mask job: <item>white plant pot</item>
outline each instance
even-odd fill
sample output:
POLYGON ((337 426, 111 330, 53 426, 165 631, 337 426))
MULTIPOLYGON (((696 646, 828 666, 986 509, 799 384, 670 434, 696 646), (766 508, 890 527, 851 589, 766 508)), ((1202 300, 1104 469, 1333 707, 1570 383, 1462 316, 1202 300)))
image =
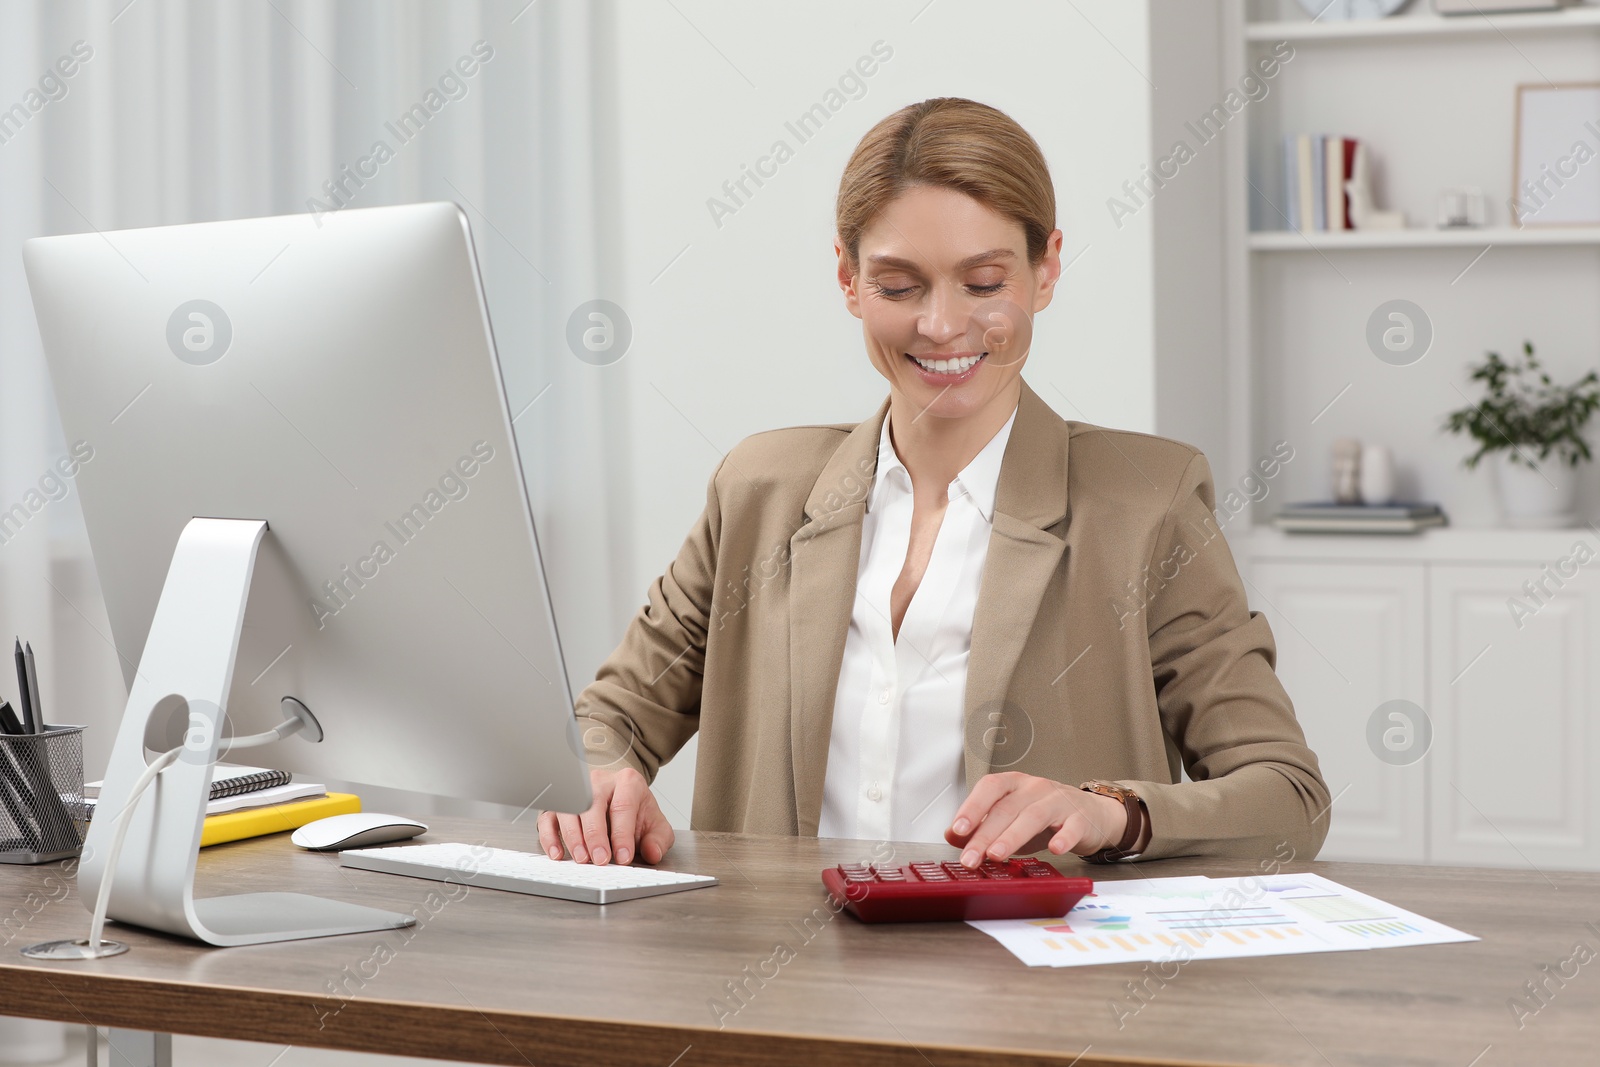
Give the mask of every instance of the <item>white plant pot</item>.
MULTIPOLYGON (((1507 525, 1516 528, 1562 528, 1576 525, 1575 502, 1577 483, 1577 468, 1560 461, 1554 454, 1542 461, 1535 460, 1539 468, 1532 469, 1522 463, 1511 461, 1512 451, 1502 450, 1491 454, 1493 474, 1499 503, 1507 525)), ((1526 449, 1522 454, 1534 458, 1526 449)))
POLYGON ((1362 448, 1359 479, 1362 502, 1368 505, 1381 506, 1393 503, 1395 491, 1395 475, 1393 457, 1389 448, 1382 445, 1367 445, 1362 448))

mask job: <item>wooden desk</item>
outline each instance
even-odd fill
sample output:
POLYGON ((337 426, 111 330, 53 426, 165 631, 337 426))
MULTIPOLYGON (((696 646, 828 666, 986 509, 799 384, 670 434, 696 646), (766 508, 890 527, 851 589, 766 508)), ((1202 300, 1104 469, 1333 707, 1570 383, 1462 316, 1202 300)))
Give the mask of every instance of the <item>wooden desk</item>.
MULTIPOLYGON (((873 857, 872 844, 685 833, 667 860, 669 867, 717 875, 719 887, 600 907, 478 889, 464 890, 424 881, 342 869, 334 856, 303 853, 281 835, 204 850, 199 877, 202 893, 270 889, 307 891, 423 915, 414 930, 214 950, 124 927, 107 928, 132 951, 92 963, 40 963, 19 956, 24 944, 85 934, 87 915, 55 866, 0 869, 0 900, 11 915, 0 951, 0 1011, 75 1023, 514 1065, 649 1065, 679 1067, 829 1064, 959 1067, 1038 1064, 1445 1064, 1451 1067, 1595 1063, 1600 1056, 1600 958, 1566 964, 1578 942, 1600 953, 1600 875, 1327 863, 1295 864, 1484 938, 1469 944, 1190 963, 1164 984, 1151 978, 1144 1005, 1118 1025, 1113 1003, 1130 1009, 1129 983, 1146 979, 1145 964, 1068 969, 1027 968, 987 936, 962 924, 868 927, 826 909, 818 872, 829 864, 873 857), (1541 963, 1569 975, 1520 1030, 1508 1003, 1543 974, 1541 963), (749 974, 742 1005, 728 991, 749 974)), ((532 820, 514 824, 438 819, 428 838, 537 850, 532 820)), ((1258 873, 1255 864, 1178 860, 1148 864, 1150 875, 1258 873)), ((930 845, 899 846, 899 858, 944 853, 930 845)), ((1100 877, 1139 877, 1139 868, 1093 869, 1100 877)))

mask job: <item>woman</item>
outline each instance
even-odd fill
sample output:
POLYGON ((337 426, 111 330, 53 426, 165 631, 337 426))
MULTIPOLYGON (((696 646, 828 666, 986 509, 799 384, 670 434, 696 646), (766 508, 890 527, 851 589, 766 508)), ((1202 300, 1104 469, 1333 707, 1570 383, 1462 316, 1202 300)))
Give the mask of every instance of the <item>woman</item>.
POLYGON ((704 513, 611 656, 576 702, 596 799, 583 815, 541 814, 541 848, 585 862, 661 861, 674 837, 647 785, 660 767, 699 729, 693 825, 700 830, 950 842, 967 865, 1045 849, 1098 861, 1181 854, 1313 857, 1326 834, 1329 794, 1273 668, 1276 648, 1265 617, 1252 611, 1214 515, 1213 480, 1203 455, 1178 441, 1062 420, 1022 381, 1034 314, 1049 306, 1062 266, 1052 183, 1036 142, 1004 113, 969 100, 939 97, 897 111, 866 134, 845 168, 836 205, 838 282, 890 396, 860 425, 796 427, 755 435, 732 449, 711 479, 704 513))

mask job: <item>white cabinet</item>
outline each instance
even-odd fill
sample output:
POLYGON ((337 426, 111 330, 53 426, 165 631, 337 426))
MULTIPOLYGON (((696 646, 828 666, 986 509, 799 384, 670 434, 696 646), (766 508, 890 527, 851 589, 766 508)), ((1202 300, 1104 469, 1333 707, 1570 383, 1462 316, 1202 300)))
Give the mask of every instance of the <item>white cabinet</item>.
POLYGON ((1322 858, 1416 862, 1426 851, 1426 788, 1421 761, 1399 766, 1374 757, 1367 740, 1368 722, 1379 706, 1394 698, 1426 703, 1425 578, 1422 565, 1268 562, 1254 567, 1249 588, 1253 607, 1267 614, 1278 648, 1277 668, 1335 801, 1322 858))
POLYGON ((1256 529, 1244 537, 1240 556, 1252 607, 1267 614, 1279 649, 1278 670, 1336 801, 1323 858, 1554 869, 1600 869, 1600 792, 1590 780, 1600 755, 1600 694, 1594 675, 1600 667, 1600 540, 1593 531, 1438 531, 1416 538, 1293 537, 1256 529), (1419 705, 1431 731, 1431 743, 1420 759, 1385 745, 1370 722, 1376 709, 1394 699, 1419 705), (1573 549, 1581 544, 1591 561, 1577 565, 1573 549))
POLYGON ((1434 751, 1430 756, 1431 860, 1438 863, 1600 868, 1600 795, 1589 780, 1595 769, 1595 696, 1592 675, 1600 660, 1597 582, 1582 569, 1559 589, 1547 580, 1540 604, 1523 593, 1523 583, 1541 578, 1541 567, 1528 565, 1442 566, 1432 568, 1430 596, 1429 707, 1435 730, 1434 751), (1514 615, 1511 603, 1524 605, 1514 615))

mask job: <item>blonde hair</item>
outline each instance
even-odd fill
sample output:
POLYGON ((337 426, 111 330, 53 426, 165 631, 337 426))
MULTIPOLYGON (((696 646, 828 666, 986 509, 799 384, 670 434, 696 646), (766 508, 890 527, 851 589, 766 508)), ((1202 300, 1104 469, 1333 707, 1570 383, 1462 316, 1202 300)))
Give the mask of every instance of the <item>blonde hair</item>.
POLYGON ((852 270, 858 265, 860 235, 889 204, 911 186, 926 185, 961 191, 994 211, 1017 222, 1024 231, 1029 262, 1036 266, 1045 255, 1047 238, 1055 228, 1055 194, 1047 165, 1037 143, 1018 123, 996 108, 965 98, 939 96, 905 107, 880 121, 860 140, 843 171, 836 203, 836 230, 852 270))

